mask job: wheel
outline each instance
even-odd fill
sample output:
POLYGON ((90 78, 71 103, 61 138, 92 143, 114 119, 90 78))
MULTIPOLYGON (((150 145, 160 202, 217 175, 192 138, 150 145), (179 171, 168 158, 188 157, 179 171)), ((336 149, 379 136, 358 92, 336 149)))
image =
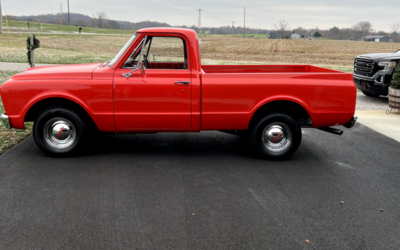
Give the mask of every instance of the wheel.
POLYGON ((362 92, 363 94, 369 97, 379 97, 379 95, 373 94, 363 91, 362 92))
POLYGON ((302 136, 301 129, 295 120, 286 114, 274 113, 275 114, 270 114, 258 120, 250 129, 250 142, 257 155, 262 158, 277 160, 281 160, 287 158, 296 152, 301 142, 302 136))
POLYGON ((42 151, 49 155, 56 156, 61 156, 70 154, 76 151, 79 145, 83 142, 87 128, 86 124, 78 114, 71 110, 60 107, 50 107, 39 114, 35 120, 33 127, 33 136, 36 144, 42 151))

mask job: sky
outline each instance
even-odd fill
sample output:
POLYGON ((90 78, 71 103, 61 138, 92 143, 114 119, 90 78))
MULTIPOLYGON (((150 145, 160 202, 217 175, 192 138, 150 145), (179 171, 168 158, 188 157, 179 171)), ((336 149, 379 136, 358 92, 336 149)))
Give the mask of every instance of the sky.
MULTIPOLYGON (((378 31, 382 30, 389 32, 393 23, 400 23, 400 6, 397 0, 376 1, 368 0, 302 0, 287 0, 283 1, 261 0, 247 0, 243 1, 227 0, 205 0, 199 1, 191 0, 83 0, 69 0, 70 12, 81 13, 91 16, 94 12, 106 12, 110 19, 137 22, 145 20, 163 22, 173 25, 197 25, 199 13, 196 9, 202 9, 201 16, 201 26, 214 27, 233 25, 243 27, 244 15, 244 7, 246 7, 246 27, 252 28, 273 29, 274 24, 278 24, 279 20, 286 20, 292 30, 297 27, 327 29, 335 26, 348 29, 360 21, 368 21, 372 23, 374 29, 378 31)), ((62 3, 63 11, 67 11, 67 0, 1 0, 3 15, 6 10, 8 15, 34 15, 52 13, 58 13, 62 3)))

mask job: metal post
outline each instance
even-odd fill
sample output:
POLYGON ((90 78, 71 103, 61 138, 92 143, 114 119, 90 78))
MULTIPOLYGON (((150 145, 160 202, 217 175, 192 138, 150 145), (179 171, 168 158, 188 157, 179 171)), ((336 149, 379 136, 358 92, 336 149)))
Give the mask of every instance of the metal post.
POLYGON ((203 11, 203 9, 197 9, 198 12, 199 10, 199 24, 198 31, 199 35, 198 33, 199 36, 201 32, 201 11, 203 11))
MULTIPOLYGON (((35 67, 34 55, 34 51, 35 50, 31 49, 31 63, 32 63, 31 67, 35 67)), ((33 37, 34 36, 30 35, 30 43, 33 47, 34 44, 33 37)))
POLYGON ((245 23, 246 11, 246 7, 244 7, 244 37, 245 39, 246 29, 245 23))
POLYGON ((0 34, 4 33, 3 32, 2 23, 2 13, 1 4, 1 0, 0 1, 0 34))
POLYGON ((70 25, 70 15, 69 4, 69 0, 67 0, 68 6, 68 25, 70 25))

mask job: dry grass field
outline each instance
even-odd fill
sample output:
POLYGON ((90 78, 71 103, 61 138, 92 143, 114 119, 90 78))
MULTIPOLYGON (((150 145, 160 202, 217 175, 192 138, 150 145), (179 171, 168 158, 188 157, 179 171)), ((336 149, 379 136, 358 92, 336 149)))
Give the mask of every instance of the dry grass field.
MULTIPOLYGON (((347 71, 351 71, 355 56, 367 53, 392 52, 400 49, 400 44, 386 43, 373 43, 349 41, 314 40, 283 40, 261 39, 221 36, 207 36, 202 38, 201 51, 202 64, 313 64, 347 71)), ((114 56, 129 38, 125 36, 60 35, 37 35, 41 42, 41 46, 36 53, 36 63, 43 63, 66 64, 77 63, 102 62, 114 56)), ((0 61, 7 62, 26 62, 26 35, 16 34, 0 35, 0 61)))
POLYGON ((236 37, 211 36, 203 38, 201 47, 202 53, 202 59, 210 59, 228 61, 247 61, 274 64, 306 64, 323 65, 352 66, 357 55, 369 53, 375 53, 392 52, 400 49, 400 44, 386 43, 370 43, 354 41, 315 40, 304 40, 306 39, 290 40, 260 39, 245 39, 236 37))

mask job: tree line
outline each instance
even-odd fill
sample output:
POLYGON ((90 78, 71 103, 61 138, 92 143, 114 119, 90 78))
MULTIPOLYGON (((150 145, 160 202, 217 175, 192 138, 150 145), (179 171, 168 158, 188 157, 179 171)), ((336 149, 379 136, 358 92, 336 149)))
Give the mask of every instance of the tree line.
POLYGON ((377 35, 386 36, 390 38, 394 42, 400 42, 400 23, 393 23, 390 27, 390 32, 382 31, 377 30, 373 29, 373 25, 368 21, 361 21, 349 28, 339 28, 337 25, 329 29, 319 29, 318 27, 311 29, 307 29, 299 26, 298 28, 291 29, 288 22, 284 20, 280 20, 278 24, 275 24, 275 31, 280 34, 281 38, 290 37, 292 33, 296 33, 305 38, 312 37, 321 37, 329 39, 340 40, 361 40, 363 36, 372 35, 377 35))

